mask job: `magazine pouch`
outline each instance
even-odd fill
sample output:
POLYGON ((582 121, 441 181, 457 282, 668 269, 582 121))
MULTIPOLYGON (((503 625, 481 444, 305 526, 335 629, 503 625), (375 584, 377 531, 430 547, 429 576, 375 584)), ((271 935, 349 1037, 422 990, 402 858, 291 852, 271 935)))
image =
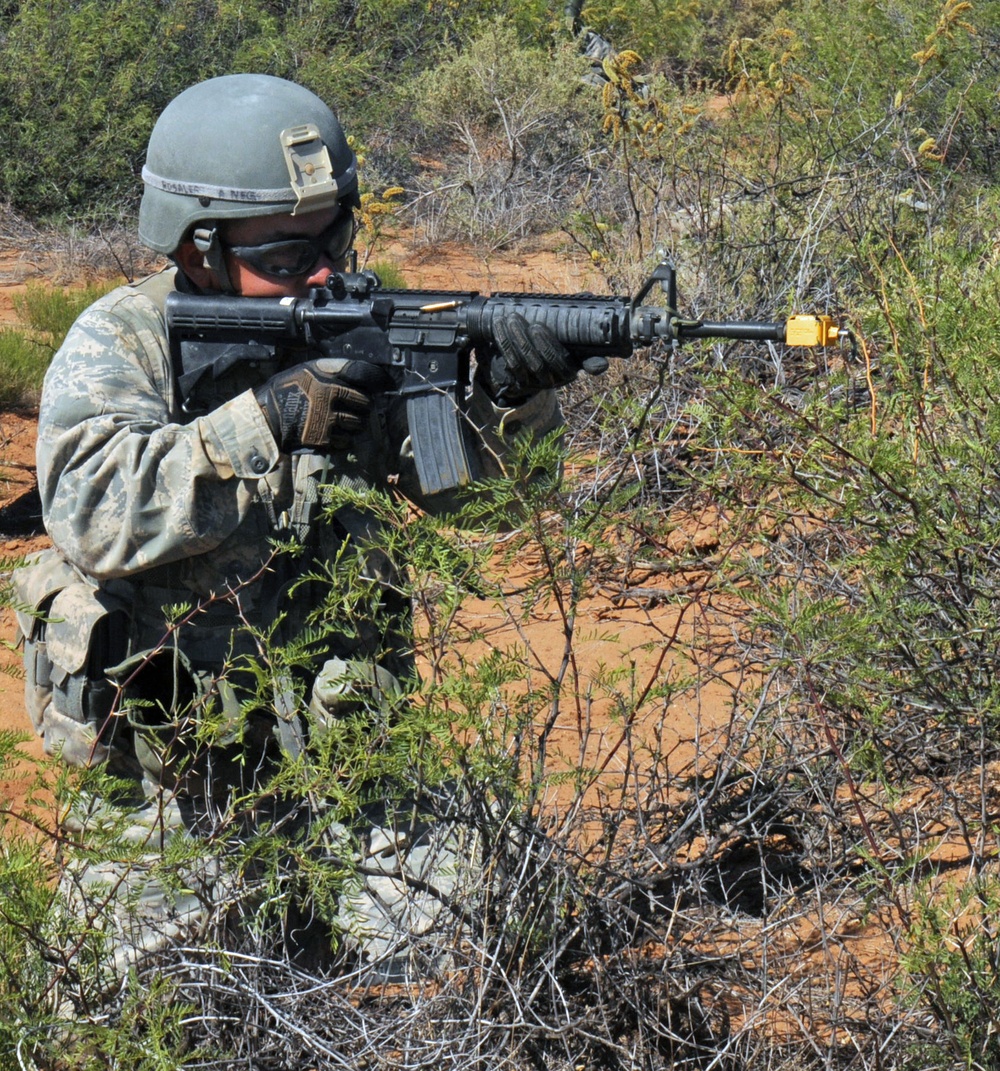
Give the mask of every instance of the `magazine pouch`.
POLYGON ((106 667, 122 660, 128 645, 128 610, 126 602, 89 582, 53 549, 39 554, 13 573, 12 584, 17 621, 17 640, 23 644, 25 676, 25 704, 35 730, 42 736, 46 754, 59 755, 70 765, 89 766, 108 761, 110 772, 118 776, 134 777, 142 773, 132 754, 131 730, 116 709, 119 688, 107 677, 106 667))

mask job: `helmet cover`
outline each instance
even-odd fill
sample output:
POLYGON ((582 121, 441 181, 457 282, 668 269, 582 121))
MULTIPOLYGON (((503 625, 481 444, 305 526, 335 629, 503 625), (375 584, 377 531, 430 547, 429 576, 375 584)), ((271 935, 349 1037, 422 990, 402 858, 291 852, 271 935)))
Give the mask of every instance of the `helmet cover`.
POLYGON ((267 75, 237 74, 210 79, 186 89, 167 105, 155 125, 149 141, 143 175, 145 187, 139 214, 139 240, 160 253, 172 254, 195 223, 284 213, 303 214, 344 202, 358 204, 357 162, 334 112, 311 91, 286 80, 267 75))

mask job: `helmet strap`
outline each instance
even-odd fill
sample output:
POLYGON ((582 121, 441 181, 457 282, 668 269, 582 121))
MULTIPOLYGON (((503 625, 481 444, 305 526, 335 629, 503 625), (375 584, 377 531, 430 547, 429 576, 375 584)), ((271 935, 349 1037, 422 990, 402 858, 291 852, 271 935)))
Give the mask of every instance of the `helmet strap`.
POLYGON ((235 294, 235 289, 232 284, 225 261, 224 251, 218 236, 217 225, 213 224, 208 227, 200 227, 193 230, 192 239, 195 246, 202 254, 204 267, 212 271, 218 280, 223 293, 235 294))

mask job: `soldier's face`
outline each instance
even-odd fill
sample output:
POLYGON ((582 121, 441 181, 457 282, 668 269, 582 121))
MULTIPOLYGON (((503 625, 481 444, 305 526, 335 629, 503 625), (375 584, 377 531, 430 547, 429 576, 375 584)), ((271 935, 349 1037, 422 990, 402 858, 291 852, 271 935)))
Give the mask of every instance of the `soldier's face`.
POLYGON ((326 251, 318 252, 315 261, 305 270, 298 274, 278 275, 268 274, 242 258, 234 247, 269 246, 273 243, 293 242, 303 238, 316 239, 336 230, 343 215, 340 209, 333 208, 300 216, 282 214, 231 221, 225 227, 222 237, 230 279, 237 293, 250 297, 305 297, 312 286, 322 286, 330 272, 345 270, 346 255, 334 261, 326 251))

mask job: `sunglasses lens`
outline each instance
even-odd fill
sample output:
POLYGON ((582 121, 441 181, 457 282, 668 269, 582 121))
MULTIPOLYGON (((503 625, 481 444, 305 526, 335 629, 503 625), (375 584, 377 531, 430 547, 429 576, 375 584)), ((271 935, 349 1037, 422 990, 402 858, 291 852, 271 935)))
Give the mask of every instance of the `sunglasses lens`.
POLYGON ((325 252, 330 260, 337 261, 345 257, 352 247, 356 231, 354 212, 346 211, 334 221, 320 238, 325 240, 325 252))
POLYGON ((318 258, 317 250, 310 243, 300 241, 278 242, 254 250, 234 251, 243 260, 252 267, 265 274, 280 277, 300 275, 308 271, 318 258))
POLYGON ((279 278, 300 276, 309 272, 323 255, 334 262, 343 259, 351 248, 355 234, 355 224, 353 212, 347 211, 340 215, 322 232, 314 238, 292 239, 253 246, 231 246, 230 251, 251 267, 264 274, 279 278))

